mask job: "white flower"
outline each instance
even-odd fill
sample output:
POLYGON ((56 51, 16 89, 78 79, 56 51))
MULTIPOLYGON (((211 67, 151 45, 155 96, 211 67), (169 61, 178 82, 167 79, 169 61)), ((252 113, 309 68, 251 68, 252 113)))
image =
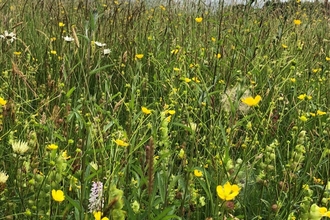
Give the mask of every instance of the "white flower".
POLYGON ((27 142, 21 141, 13 141, 12 143, 12 147, 14 152, 19 154, 23 154, 29 149, 28 144, 27 142))
POLYGON ((69 42, 71 42, 75 40, 73 38, 69 36, 67 36, 63 37, 64 41, 69 42))
POLYGON ((0 38, 8 40, 6 41, 12 43, 16 38, 16 34, 12 32, 10 33, 9 34, 7 30, 6 32, 5 30, 4 35, 0 35, 0 38))
POLYGON ((9 176, 5 173, 7 172, 1 171, 0 172, 0 184, 2 184, 6 182, 9 176))
POLYGON ((106 55, 110 54, 111 52, 111 50, 109 49, 104 49, 103 54, 106 55))
POLYGON ((100 43, 102 42, 95 41, 95 44, 100 47, 106 46, 106 44, 104 43, 100 43))
POLYGON ((90 162, 90 165, 94 170, 98 170, 98 164, 94 162, 90 162))

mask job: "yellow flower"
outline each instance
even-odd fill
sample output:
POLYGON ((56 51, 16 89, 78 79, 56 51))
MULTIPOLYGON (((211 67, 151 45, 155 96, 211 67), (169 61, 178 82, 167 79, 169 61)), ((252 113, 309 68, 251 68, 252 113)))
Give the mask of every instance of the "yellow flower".
POLYGON ((150 114, 151 114, 152 111, 149 109, 145 107, 141 107, 142 112, 147 115, 150 114))
POLYGON ((202 17, 196 17, 195 20, 197 23, 201 23, 203 19, 202 17))
POLYGON ((51 145, 47 145, 46 148, 49 150, 54 150, 58 149, 58 146, 55 144, 49 144, 51 145))
POLYGON ((55 50, 51 50, 50 53, 54 55, 58 54, 57 53, 55 50))
POLYGON ((258 104, 261 100, 262 99, 260 95, 257 95, 255 98, 251 97, 249 97, 241 99, 241 101, 245 104, 249 106, 257 106, 258 104))
POLYGON ((184 81, 187 83, 191 82, 191 79, 189 78, 184 78, 184 81))
POLYGON ((330 61, 330 57, 326 57, 326 59, 325 57, 326 61, 330 61))
POLYGON ((12 53, 15 55, 18 56, 22 55, 21 54, 21 52, 16 51, 12 53))
POLYGON ((71 156, 68 156, 67 151, 68 150, 66 150, 62 152, 62 155, 61 155, 63 159, 67 160, 71 158, 71 156))
POLYGON ((7 101, 0 97, 0 104, 1 106, 5 106, 7 102, 7 101))
POLYGON ((93 213, 95 220, 110 220, 106 217, 101 218, 102 216, 102 215, 101 211, 98 211, 93 213))
POLYGON ((126 142, 122 140, 118 139, 117 138, 114 142, 119 146, 126 147, 130 145, 126 142))
POLYGON ((293 83, 297 82, 296 81, 296 79, 294 78, 290 78, 290 81, 293 83))
POLYGON ((174 67, 173 70, 176 71, 180 71, 180 68, 174 67))
POLYGON ((195 83, 200 83, 200 80, 196 77, 192 77, 192 81, 197 82, 195 83))
POLYGON ((141 59, 145 56, 142 54, 136 54, 135 57, 137 59, 141 59))
POLYGON ((317 115, 314 113, 310 112, 310 114, 309 112, 310 116, 315 117, 317 115))
POLYGON ((324 207, 319 207, 318 205, 314 204, 313 203, 310 209, 309 218, 311 220, 319 220, 323 218, 321 217, 330 217, 330 211, 326 210, 328 209, 324 207))
POLYGON ((301 20, 297 19, 296 19, 293 21, 295 25, 300 25, 302 23, 301 20))
POLYGON ((59 24, 59 27, 64 27, 66 25, 62 22, 59 22, 58 26, 59 24))
POLYGON ((174 49, 171 51, 171 55, 172 54, 176 55, 179 51, 178 49, 174 49))
POLYGON ((202 171, 195 169, 194 171, 194 175, 197 177, 202 177, 203 175, 202 171))
POLYGON ((312 99, 312 96, 304 94, 302 94, 298 96, 298 99, 303 100, 307 100, 305 99, 310 100, 312 99))
POLYGON ((211 38, 212 42, 215 42, 216 40, 216 38, 212 37, 211 38))
POLYGON ((308 120, 306 116, 303 115, 299 117, 300 120, 304 122, 306 122, 308 120))
POLYGON ((219 185, 218 185, 216 189, 218 196, 223 200, 227 201, 232 200, 238 195, 241 188, 237 185, 236 184, 232 185, 228 182, 223 186, 219 185))
POLYGON ((320 110, 317 110, 316 115, 320 115, 318 116, 324 115, 327 113, 320 110))
POLYGON ((287 45, 283 44, 282 43, 282 48, 285 49, 289 48, 288 47, 287 45))
POLYGON ((220 59, 221 58, 221 54, 219 52, 216 56, 216 58, 220 59))
POLYGON ((176 113, 175 110, 168 110, 167 113, 171 115, 174 115, 176 113))
POLYGON ((56 202, 60 202, 64 201, 65 198, 64 193, 62 190, 54 190, 53 188, 52 192, 52 196, 53 200, 58 201, 56 202))

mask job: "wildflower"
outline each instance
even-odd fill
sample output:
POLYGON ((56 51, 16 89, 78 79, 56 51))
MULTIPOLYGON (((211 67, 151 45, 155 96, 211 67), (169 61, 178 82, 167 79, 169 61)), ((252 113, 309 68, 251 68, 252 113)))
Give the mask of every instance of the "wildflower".
POLYGON ((171 115, 174 115, 176 113, 175 110, 168 110, 167 113, 171 115))
POLYGON ((194 171, 194 175, 197 177, 202 177, 203 175, 202 171, 195 169, 194 171))
POLYGON ((180 68, 174 67, 173 70, 176 71, 180 71, 180 68))
POLYGON ((55 50, 51 50, 50 53, 54 55, 58 54, 57 53, 55 50))
POLYGON ((102 216, 102 215, 101 211, 98 211, 93 213, 95 220, 110 220, 106 217, 101 218, 102 216))
POLYGON ((296 79, 294 78, 290 78, 290 81, 293 83, 297 82, 296 81, 296 79))
POLYGON ((57 190, 53 189, 52 192, 52 196, 53 200, 58 201, 56 202, 60 202, 64 201, 65 198, 64 193, 62 190, 57 190))
POLYGON ((241 101, 245 104, 249 106, 257 106, 258 104, 261 100, 262 99, 260 95, 257 95, 255 98, 251 97, 242 98, 241 101))
POLYGON ((215 42, 216 40, 216 38, 215 37, 211 37, 212 42, 215 42))
POLYGON ((176 55, 179 51, 178 49, 174 49, 171 51, 171 55, 172 54, 176 55))
POLYGON ((316 115, 317 115, 321 116, 326 114, 326 112, 319 110, 317 110, 316 115))
POLYGON ((317 116, 316 115, 315 113, 310 112, 309 115, 313 117, 317 116))
POLYGON ((51 145, 47 145, 46 148, 49 150, 54 150, 58 149, 58 145, 54 144, 49 144, 51 145))
POLYGON ((14 152, 22 155, 23 154, 29 149, 28 144, 27 142, 21 141, 12 141, 12 148, 14 152))
POLYGON ((201 81, 196 77, 192 77, 192 81, 197 82, 195 83, 200 83, 201 81))
POLYGON ((282 43, 282 48, 285 49, 289 48, 288 47, 287 45, 283 44, 282 43))
POLYGON ((179 152, 178 157, 181 159, 183 159, 185 155, 185 153, 184 149, 181 148, 179 152))
POLYGON ((21 54, 21 52, 16 51, 12 53, 15 55, 18 56, 22 55, 21 54))
POLYGON ((66 25, 62 22, 59 22, 58 26, 59 24, 59 27, 64 27, 66 25))
POLYGON ((221 54, 219 52, 217 55, 216 53, 216 58, 219 59, 221 58, 221 54))
POLYGON ((232 200, 238 195, 241 188, 240 189, 238 185, 235 185, 237 184, 231 185, 228 181, 224 186, 218 185, 216 189, 218 196, 223 200, 227 201, 232 200))
POLYGON ((104 55, 107 55, 111 53, 111 50, 109 49, 104 49, 103 52, 104 55))
POLYGON ((75 39, 69 36, 65 36, 63 37, 64 41, 69 42, 75 41, 73 40, 75 39))
POLYGON ((306 122, 308 120, 306 116, 303 115, 299 117, 300 120, 304 122, 306 122))
POLYGON ((117 138, 114 142, 119 146, 125 147, 129 146, 129 144, 122 140, 118 139, 117 138))
POLYGON ((7 101, 0 97, 0 104, 1 106, 5 106, 7 102, 7 101))
POLYGON ((90 161, 90 165, 94 170, 98 170, 98 164, 92 161, 91 163, 90 161))
POLYGON ((330 61, 330 57, 326 57, 326 59, 325 57, 326 61, 330 61))
POLYGON ((296 19, 292 22, 296 25, 300 25, 302 23, 301 20, 297 19, 296 19))
POLYGON ((2 184, 6 183, 7 180, 9 176, 6 174, 6 172, 0 170, 0 184, 2 184))
POLYGON ((195 20, 197 23, 201 23, 203 19, 202 17, 196 17, 195 20))
POLYGON ((105 43, 101 43, 101 42, 96 41, 94 42, 97 46, 102 47, 107 45, 105 43))
POLYGON ((16 38, 16 34, 12 32, 10 33, 9 34, 7 30, 6 32, 5 30, 4 35, 0 35, 1 40, 2 39, 6 39, 8 44, 8 42, 12 43, 16 38))
POLYGON ((186 77, 185 79, 184 77, 184 81, 187 83, 191 82, 191 79, 186 77))
POLYGON ((145 56, 142 54, 136 54, 135 57, 137 59, 141 59, 145 56))
POLYGON ((151 114, 151 110, 145 107, 141 107, 142 112, 147 115, 150 114, 151 114))
POLYGON ((312 96, 304 94, 302 94, 298 96, 298 99, 303 100, 307 100, 305 99, 310 100, 312 99, 312 96))
POLYGON ((67 160, 71 158, 71 156, 68 156, 67 151, 66 149, 65 151, 63 151, 61 155, 63 159, 67 160))
POLYGON ((135 200, 134 201, 131 205, 132 209, 134 213, 138 213, 140 208, 140 204, 135 200))
POLYGON ((104 201, 102 197, 103 195, 103 183, 99 181, 95 182, 93 180, 93 182, 90 195, 88 209, 89 207, 89 212, 92 213, 96 212, 103 209, 104 201))
POLYGON ((51 37, 50 40, 52 42, 56 41, 56 37, 51 37))
POLYGON ((309 218, 311 220, 319 220, 323 218, 321 217, 330 217, 330 211, 326 210, 328 209, 324 207, 319 207, 318 205, 314 204, 312 204, 310 209, 309 218))

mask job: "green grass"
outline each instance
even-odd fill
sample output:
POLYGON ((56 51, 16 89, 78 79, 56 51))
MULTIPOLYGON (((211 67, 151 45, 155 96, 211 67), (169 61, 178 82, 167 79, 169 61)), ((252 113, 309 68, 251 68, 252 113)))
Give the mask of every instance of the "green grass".
POLYGON ((169 1, 148 5, 141 1, 99 1, 93 2, 20 0, 18 4, 0 0, 0 34, 15 32, 16 40, 1 39, 0 74, 0 95, 5 101, 1 107, 0 132, 0 153, 2 160, 0 167, 0 219, 93 219, 93 213, 89 213, 89 200, 93 182, 103 183, 102 205, 95 209, 111 220, 124 219, 197 219, 320 219, 328 214, 330 194, 329 177, 330 162, 329 129, 330 84, 329 77, 330 57, 329 18, 320 4, 290 2, 281 8, 270 6, 261 8, 243 7, 229 7, 216 3, 211 7, 202 1, 184 1, 180 5, 169 1), (224 201, 217 194, 217 186, 227 183, 240 187, 239 194, 232 200, 224 201), (27 142, 29 149, 21 155, 11 147, 17 141, 27 142), (258 105, 250 107, 241 101, 246 97, 262 96, 258 105), (52 196, 52 190, 63 190, 65 200, 57 203, 52 196), (46 149, 51 144, 58 145, 57 150, 46 149), (72 36, 72 42, 65 42, 64 36, 72 36), (149 115, 143 112, 142 107, 152 111, 149 115), (104 49, 111 49, 111 54, 104 54, 104 49), (106 43, 103 47, 97 46, 97 42, 106 43), (204 18, 198 23, 194 18, 204 18))

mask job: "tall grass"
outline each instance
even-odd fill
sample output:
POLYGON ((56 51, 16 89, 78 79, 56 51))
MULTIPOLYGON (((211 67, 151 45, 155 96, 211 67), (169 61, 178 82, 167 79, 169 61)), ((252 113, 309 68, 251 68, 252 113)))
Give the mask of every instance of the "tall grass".
POLYGON ((328 211, 330 194, 329 177, 330 162, 329 129, 329 73, 330 59, 329 18, 324 13, 322 4, 293 2, 256 8, 248 6, 225 6, 223 2, 209 4, 203 1, 159 2, 148 4, 143 1, 20 1, 16 2, 0 1, 0 33, 5 36, 1 39, 0 74, 1 119, 0 140, 1 169, 0 180, 0 219, 102 219, 194 219, 318 219, 330 215, 328 211), (224 187, 227 181, 239 194, 224 200, 217 192, 217 186, 224 187), (253 98, 258 95, 263 99, 255 105, 249 106, 243 102, 248 97, 253 98), (17 35, 12 41, 4 34, 6 30, 17 35), (91 188, 97 198, 93 207, 91 188), (100 195, 96 196, 97 187, 104 189, 100 195), (24 152, 24 142, 29 146, 24 152))

